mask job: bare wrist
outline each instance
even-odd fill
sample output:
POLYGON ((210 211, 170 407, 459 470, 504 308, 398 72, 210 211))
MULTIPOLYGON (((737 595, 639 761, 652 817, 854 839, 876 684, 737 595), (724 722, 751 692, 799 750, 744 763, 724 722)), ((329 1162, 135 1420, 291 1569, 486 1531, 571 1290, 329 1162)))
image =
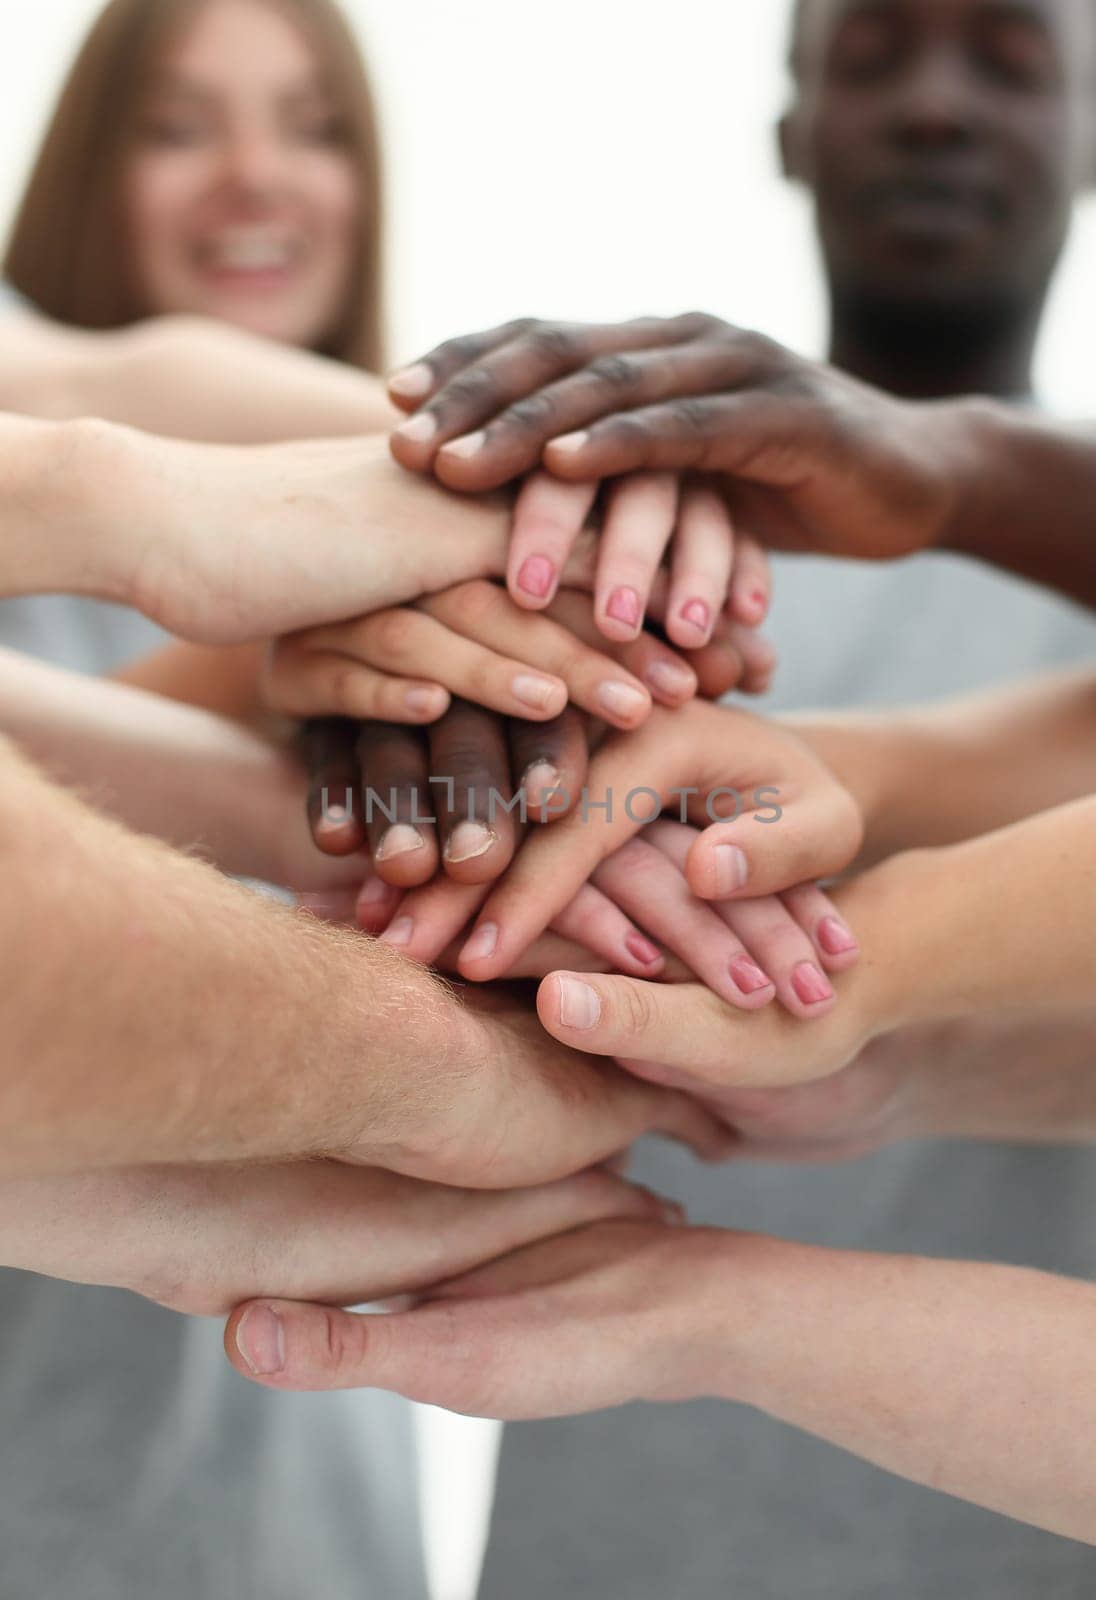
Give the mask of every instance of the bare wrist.
POLYGON ((93 420, 56 422, 4 417, 4 498, 11 524, 7 534, 2 591, 8 595, 59 592, 116 600, 128 600, 128 556, 126 544, 125 481, 119 465, 126 445, 112 425, 93 420))

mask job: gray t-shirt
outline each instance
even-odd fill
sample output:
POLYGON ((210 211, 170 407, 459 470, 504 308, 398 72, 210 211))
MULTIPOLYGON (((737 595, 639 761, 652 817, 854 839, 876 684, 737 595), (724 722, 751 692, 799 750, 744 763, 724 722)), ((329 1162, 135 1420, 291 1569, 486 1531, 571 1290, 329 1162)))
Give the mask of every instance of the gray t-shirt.
MULTIPOLYGON (((764 1600, 1024 1600, 1089 1596, 1096 1588, 1096 1552, 906 1482, 758 1413, 707 1400, 681 1407, 628 1407, 579 1419, 512 1425, 503 1439, 497 1499, 480 1600, 764 1600)), ((1096 1276, 1096 1150, 955 1144, 906 1145, 839 1167, 771 1165, 703 1169, 667 1146, 651 1143, 635 1165, 638 1179, 685 1200, 694 1220, 835 1246, 1021 1263, 1089 1278, 1096 1276)), ((779 562, 772 633, 783 658, 770 708, 894 704, 959 692, 1061 663, 1096 662, 1096 619, 1020 583, 951 557, 927 556, 890 569, 790 557, 779 562)), ((791 1285, 787 1314, 797 1314, 791 1285)))
MULTIPOLYGON (((236 1376, 223 1355, 220 1323, 181 1317, 120 1291, 67 1284, 0 1268, 0 1598, 8 1600, 321 1600, 427 1600, 419 1514, 416 1457, 410 1405, 379 1390, 316 1396, 269 1393, 236 1376)), ((165 636, 146 620, 121 608, 62 595, 0 601, 0 643, 79 670, 105 671, 162 642, 165 636)))

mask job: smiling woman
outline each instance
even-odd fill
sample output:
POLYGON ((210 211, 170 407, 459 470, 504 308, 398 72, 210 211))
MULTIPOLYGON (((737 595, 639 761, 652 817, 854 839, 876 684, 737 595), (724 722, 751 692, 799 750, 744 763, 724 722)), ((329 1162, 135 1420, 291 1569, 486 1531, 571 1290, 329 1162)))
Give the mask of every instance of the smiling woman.
POLYGON ((382 208, 379 134, 358 45, 340 12, 326 0, 112 0, 87 39, 62 95, 17 215, 6 262, 7 279, 36 305, 59 322, 90 328, 120 327, 154 314, 187 313, 212 317, 376 371, 383 364, 380 253, 382 208))

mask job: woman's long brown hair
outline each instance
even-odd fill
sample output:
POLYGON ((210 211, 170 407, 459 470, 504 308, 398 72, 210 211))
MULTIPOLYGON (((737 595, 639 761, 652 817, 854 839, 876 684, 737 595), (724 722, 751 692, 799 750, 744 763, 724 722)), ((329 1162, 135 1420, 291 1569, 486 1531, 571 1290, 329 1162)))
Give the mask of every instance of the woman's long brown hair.
MULTIPOLYGON (((144 88, 176 29, 207 0, 110 0, 87 38, 68 77, 17 212, 4 265, 7 281, 46 315, 63 323, 92 330, 127 326, 146 315, 133 290, 120 204, 121 179, 144 88)), ((337 326, 321 352, 374 372, 383 371, 382 162, 374 100, 357 41, 334 0, 269 0, 304 26, 347 131, 347 141, 357 167, 361 216, 352 290, 337 326)))

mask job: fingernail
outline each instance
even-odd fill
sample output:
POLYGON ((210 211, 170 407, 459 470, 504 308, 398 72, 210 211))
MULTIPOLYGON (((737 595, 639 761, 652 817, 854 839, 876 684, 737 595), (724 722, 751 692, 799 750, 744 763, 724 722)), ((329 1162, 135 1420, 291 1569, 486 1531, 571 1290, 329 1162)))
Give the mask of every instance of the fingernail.
POLYGON ((580 1031, 587 1031, 597 1026, 601 1013, 601 1004, 597 991, 587 984, 574 979, 561 977, 559 981, 560 993, 560 1018, 563 1025, 580 1031))
POLYGON ((638 934, 628 935, 624 941, 626 949, 631 953, 636 960, 645 965, 653 965, 661 959, 661 952, 652 942, 638 934))
POLYGON ((576 453, 586 446, 589 438, 589 430, 581 430, 562 436, 550 441, 550 448, 567 453, 576 453))
POLYGON ((486 434, 482 429, 473 433, 452 441, 444 446, 442 453, 463 458, 468 458, 479 452, 485 442, 486 434))
POLYGON ((730 896, 745 886, 748 879, 748 863, 745 854, 739 847, 732 845, 716 845, 715 850, 715 872, 717 896, 722 897, 730 896))
POLYGON ((544 804, 560 786, 560 774, 554 766, 544 760, 532 764, 526 771, 522 780, 522 789, 530 806, 544 804))
POLYGON ((482 960, 490 958, 496 950, 499 931, 497 925, 490 923, 484 923, 473 933, 461 951, 461 959, 482 960))
POLYGON ((676 699, 687 697, 695 692, 697 685, 695 674, 685 666, 666 661, 657 661, 648 667, 644 676, 649 686, 676 699))
POLYGON ((419 850, 425 846, 425 840, 417 829, 407 824, 397 824, 388 828, 384 833, 375 852, 375 860, 380 861, 387 861, 397 856, 419 850))
POLYGON ((792 972, 792 986, 800 1001, 806 1005, 817 1004, 832 998, 834 993, 831 985, 821 971, 811 963, 802 962, 792 972))
POLYGON ((388 381, 388 386, 391 391, 407 398, 418 398, 428 393, 433 385, 434 379, 432 370, 427 364, 419 362, 414 364, 391 375, 388 381))
POLYGON ((459 863, 485 855, 497 841, 497 834, 479 822, 466 820, 459 823, 450 835, 445 847, 445 859, 452 863, 459 863))
POLYGON ((858 948, 858 941, 845 924, 835 916, 830 916, 823 919, 818 926, 817 934, 819 943, 824 951, 831 955, 840 955, 858 948))
POLYGON ((710 607, 702 600, 694 599, 682 607, 680 615, 682 619, 706 633, 710 626, 711 618, 710 607))
POLYGON ((366 906, 375 906, 391 898, 397 891, 378 876, 371 876, 363 885, 358 897, 358 904, 366 906))
POLYGON ((247 1308, 236 1329, 237 1348, 253 1374, 257 1376, 273 1375, 282 1371, 285 1365, 285 1334, 281 1318, 267 1305, 257 1304, 247 1308))
POLYGON ((619 587, 611 593, 606 609, 607 617, 632 627, 638 627, 641 616, 641 610, 638 592, 632 587, 619 587))
POLYGON ((399 426, 395 431, 398 436, 411 442, 424 443, 433 438, 437 431, 437 425, 433 416, 428 413, 420 413, 399 426))
POLYGON ((511 687, 514 697, 527 706, 541 710, 547 709, 551 704, 558 700, 560 686, 558 680, 527 674, 519 674, 512 679, 511 687))
POLYGON ((414 933, 414 920, 409 916, 402 916, 395 919, 380 935, 380 940, 394 947, 404 947, 410 943, 414 933))
POLYGON ((405 695, 405 707, 415 715, 427 718, 440 717, 445 711, 448 701, 447 691, 439 687, 416 687, 408 690, 405 695))
POLYGON ((597 691, 597 698, 600 704, 612 718, 628 722, 634 722, 641 718, 649 709, 649 701, 641 691, 627 684, 616 682, 608 682, 600 685, 597 691))
POLYGON ((666 1202, 663 1208, 663 1222, 668 1226, 679 1227, 687 1225, 688 1218, 684 1207, 676 1203, 666 1202))
POLYGON ((755 588, 749 592, 748 599, 751 606, 754 610, 763 611, 767 605, 768 599, 766 591, 760 588, 755 588))
POLYGON ((748 957, 738 957, 730 963, 729 971, 737 987, 745 994, 751 994, 771 986, 771 979, 748 957))
POLYGON ((523 564, 517 576, 517 587, 525 593, 536 598, 546 598, 552 590, 555 580, 555 569, 553 563, 543 556, 530 556, 523 564))

